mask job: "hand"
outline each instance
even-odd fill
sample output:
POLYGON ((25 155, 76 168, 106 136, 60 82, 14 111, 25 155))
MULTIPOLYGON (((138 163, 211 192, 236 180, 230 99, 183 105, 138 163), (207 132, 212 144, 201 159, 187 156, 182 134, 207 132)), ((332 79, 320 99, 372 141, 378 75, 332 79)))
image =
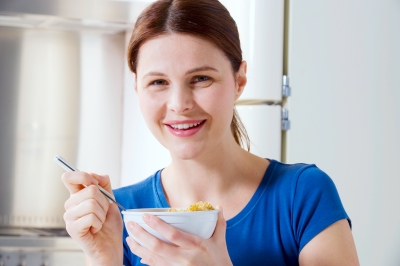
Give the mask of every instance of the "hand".
POLYGON ((149 226, 163 235, 168 240, 177 246, 175 246, 164 242, 153 236, 133 222, 128 223, 128 230, 148 248, 143 247, 130 237, 126 239, 131 251, 142 259, 141 263, 151 265, 197 265, 232 265, 227 249, 225 240, 226 226, 226 222, 223 216, 223 212, 222 207, 218 206, 220 210, 216 227, 213 236, 209 239, 205 239, 183 232, 164 222, 156 216, 147 214, 143 215, 143 219, 149 226))
POLYGON ((99 185, 112 194, 110 181, 108 176, 104 176, 82 172, 68 172, 63 174, 62 179, 64 184, 70 192, 70 197, 65 203, 65 210, 64 219, 66 223, 66 229, 69 234, 79 245, 83 250, 93 265, 122 265, 123 252, 122 239, 123 222, 118 207, 114 204, 110 204, 103 194, 99 190, 96 185, 99 185))

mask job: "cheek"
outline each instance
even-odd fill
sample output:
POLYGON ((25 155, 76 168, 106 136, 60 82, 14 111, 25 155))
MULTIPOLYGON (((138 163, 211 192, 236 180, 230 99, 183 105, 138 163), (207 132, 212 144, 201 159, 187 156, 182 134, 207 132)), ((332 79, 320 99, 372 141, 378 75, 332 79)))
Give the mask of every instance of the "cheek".
POLYGON ((201 100, 197 101, 204 109, 209 111, 214 114, 231 116, 229 114, 233 112, 234 102, 234 85, 230 84, 224 84, 223 86, 219 86, 209 90, 207 94, 203 95, 201 100))
POLYGON ((164 104, 157 99, 157 97, 152 97, 148 95, 144 94, 139 94, 139 103, 142 114, 146 123, 150 129, 153 127, 155 121, 160 121, 162 118, 162 112, 164 104))
POLYGON ((229 82, 230 83, 220 84, 222 85, 215 88, 214 88, 208 92, 207 101, 211 103, 208 104, 213 104, 216 109, 224 110, 224 109, 228 107, 232 107, 233 108, 235 100, 234 85, 229 82))

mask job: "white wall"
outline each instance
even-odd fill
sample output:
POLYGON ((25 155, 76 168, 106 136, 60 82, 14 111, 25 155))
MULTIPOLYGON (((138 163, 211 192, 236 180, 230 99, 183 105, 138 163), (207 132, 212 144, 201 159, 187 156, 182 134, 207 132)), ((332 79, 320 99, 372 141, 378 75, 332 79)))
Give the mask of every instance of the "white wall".
POLYGON ((353 222, 353 231, 361 265, 400 265, 400 160, 400 14, 400 1, 396 0, 331 0, 327 1, 309 0, 297 1, 291 0, 290 5, 289 52, 288 72, 293 93, 288 102, 290 119, 292 127, 288 133, 288 144, 287 157, 289 162, 302 162, 315 163, 332 177, 336 184, 345 207, 353 222))

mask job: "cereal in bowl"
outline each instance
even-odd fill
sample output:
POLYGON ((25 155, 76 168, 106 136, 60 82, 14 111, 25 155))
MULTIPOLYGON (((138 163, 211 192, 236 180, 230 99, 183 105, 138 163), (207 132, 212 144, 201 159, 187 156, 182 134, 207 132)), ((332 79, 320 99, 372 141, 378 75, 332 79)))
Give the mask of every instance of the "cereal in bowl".
POLYGON ((199 201, 199 202, 192 204, 189 207, 185 209, 181 209, 171 208, 166 211, 168 212, 187 212, 202 211, 215 210, 215 209, 211 204, 207 202, 199 201))

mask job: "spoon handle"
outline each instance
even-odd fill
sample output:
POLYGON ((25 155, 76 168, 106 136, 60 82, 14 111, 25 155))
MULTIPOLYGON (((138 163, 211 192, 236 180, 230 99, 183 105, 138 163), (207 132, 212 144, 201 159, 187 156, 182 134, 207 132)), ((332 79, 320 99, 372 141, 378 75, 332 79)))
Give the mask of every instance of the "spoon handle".
MULTIPOLYGON (((54 158, 55 163, 59 165, 61 167, 66 171, 80 171, 59 155, 56 155, 54 158)), ((97 185, 98 188, 102 193, 109 201, 110 203, 114 202, 113 203, 117 204, 118 207, 123 210, 126 211, 126 209, 117 202, 116 201, 113 195, 101 187, 97 185)))

